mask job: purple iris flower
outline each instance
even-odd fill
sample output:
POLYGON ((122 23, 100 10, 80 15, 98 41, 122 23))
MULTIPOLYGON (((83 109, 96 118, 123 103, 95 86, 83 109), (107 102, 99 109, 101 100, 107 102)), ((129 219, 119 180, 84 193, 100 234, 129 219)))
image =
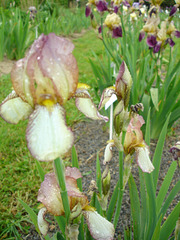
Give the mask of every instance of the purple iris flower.
POLYGON ((91 13, 91 8, 87 5, 86 4, 85 15, 87 17, 89 17, 91 13))
POLYGON ((122 29, 120 25, 119 27, 115 27, 112 32, 112 37, 115 38, 122 37, 122 29))
POLYGON ((127 7, 130 7, 130 5, 128 1, 123 1, 123 5, 127 7))
POLYGON ((102 33, 102 26, 99 26, 98 31, 100 33, 102 33))
POLYGON ((154 46, 153 51, 153 53, 156 53, 160 51, 161 46, 161 42, 156 42, 158 43, 154 46))
POLYGON ((178 38, 180 38, 180 31, 177 31, 177 29, 174 33, 174 35, 178 38))
POLYGON ((117 15, 118 11, 118 7, 116 5, 114 8, 114 13, 116 13, 117 15))
POLYGON ((96 6, 99 12, 102 12, 107 10, 108 8, 107 7, 108 3, 104 1, 101 0, 97 2, 99 3, 96 4, 96 6))
POLYGON ((144 39, 145 35, 145 32, 141 31, 143 32, 140 32, 139 37, 139 42, 143 41, 141 40, 144 39))
POLYGON ((174 5, 171 10, 169 15, 170 17, 174 15, 176 13, 177 9, 176 5, 175 7, 174 5))
POLYGON ((148 46, 152 48, 156 46, 157 42, 156 37, 153 35, 151 35, 147 37, 147 42, 148 46))
POLYGON ((171 38, 168 38, 167 41, 169 43, 170 47, 172 47, 176 44, 175 43, 171 38))

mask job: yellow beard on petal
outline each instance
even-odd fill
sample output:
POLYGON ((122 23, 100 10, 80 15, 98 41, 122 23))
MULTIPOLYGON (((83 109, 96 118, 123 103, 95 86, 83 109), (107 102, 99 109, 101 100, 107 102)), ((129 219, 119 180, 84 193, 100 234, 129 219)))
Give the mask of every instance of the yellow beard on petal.
POLYGON ((40 95, 38 103, 41 105, 45 106, 48 110, 48 111, 52 111, 53 106, 56 104, 56 100, 54 99, 52 95, 45 94, 41 94, 43 95, 40 95))

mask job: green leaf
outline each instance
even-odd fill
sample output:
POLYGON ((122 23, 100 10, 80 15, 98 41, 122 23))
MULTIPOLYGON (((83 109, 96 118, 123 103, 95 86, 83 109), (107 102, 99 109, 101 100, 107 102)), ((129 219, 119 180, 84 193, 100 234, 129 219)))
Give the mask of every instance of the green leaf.
POLYGON ((167 131, 168 121, 169 123, 170 113, 164 125, 159 138, 155 151, 153 159, 153 164, 155 168, 155 169, 152 173, 154 182, 154 186, 156 190, 157 183, 160 167, 161 162, 161 158, 163 150, 164 143, 167 131))
POLYGON ((119 181, 118 181, 115 187, 112 195, 110 201, 109 206, 107 212, 107 218, 110 222, 112 219, 112 218, 116 204, 118 196, 119 181))
POLYGON ((146 126, 145 137, 145 141, 148 146, 150 146, 150 120, 151 110, 150 107, 147 115, 146 126))
POLYGON ((158 97, 158 88, 151 88, 150 90, 151 98, 156 110, 159 111, 159 109, 158 102, 159 104, 158 97))
POLYGON ((147 198, 145 185, 145 181, 143 172, 142 172, 140 168, 139 170, 140 186, 140 194, 141 206, 140 213, 141 211, 140 220, 141 225, 140 232, 140 239, 143 239, 145 234, 145 227, 147 223, 148 219, 148 215, 147 202, 147 198))
MULTIPOLYGON (((72 167, 75 167, 79 169, 79 166, 77 153, 74 145, 72 148, 72 155, 71 153, 72 159, 72 167)), ((77 183, 78 187, 80 190, 81 192, 82 190, 82 180, 80 177, 78 180, 77 178, 77 183)))
POLYGON ((31 220, 33 223, 35 227, 37 232, 40 234, 39 228, 38 227, 37 216, 35 212, 34 213, 33 209, 28 206, 25 202, 20 199, 18 199, 21 204, 22 204, 26 211, 29 215, 31 220))
POLYGON ((40 174, 41 181, 44 181, 44 178, 45 174, 43 169, 39 161, 37 160, 35 160, 36 164, 36 166, 38 170, 39 176, 40 174))
POLYGON ((155 190, 153 180, 152 174, 144 173, 146 186, 147 191, 148 209, 148 225, 146 231, 146 239, 151 239, 151 237, 154 231, 154 229, 156 225, 157 218, 156 211, 156 207, 155 190))
POLYGON ((60 229, 63 234, 64 238, 65 236, 65 230, 66 224, 66 220, 64 216, 54 216, 54 217, 58 224, 60 229))
POLYGON ((168 208, 176 195, 179 191, 180 187, 180 179, 173 188, 166 199, 164 205, 163 205, 159 214, 160 217, 161 213, 163 217, 167 211, 168 208))
POLYGON ((141 101, 142 102, 144 107, 144 111, 143 111, 142 115, 144 119, 147 119, 148 112, 150 107, 150 96, 146 94, 144 94, 141 101))
POLYGON ((157 210, 158 215, 161 208, 169 187, 175 171, 177 166, 177 162, 175 161, 173 161, 169 169, 168 170, 168 171, 162 184, 160 190, 156 199, 157 209, 157 210))
POLYGON ((140 232, 140 203, 138 193, 137 187, 136 185, 133 177, 132 174, 131 175, 128 182, 129 184, 130 197, 131 207, 131 212, 133 220, 134 239, 135 240, 139 240, 140 232))
POLYGON ((101 175, 101 170, 99 158, 99 154, 97 152, 96 165, 96 181, 99 193, 100 193, 100 196, 102 194, 102 190, 101 175))
POLYGON ((176 225, 176 222, 178 219, 180 211, 180 202, 178 202, 178 203, 173 210, 164 223, 161 228, 160 236, 159 240, 167 240, 169 236, 170 236, 176 225))
POLYGON ((55 233, 51 239, 52 240, 65 240, 65 238, 59 233, 61 232, 56 232, 58 233, 55 233))
POLYGON ((156 228, 155 229, 152 237, 151 240, 158 240, 160 235, 160 230, 161 226, 162 216, 161 216, 158 221, 156 225, 156 228))

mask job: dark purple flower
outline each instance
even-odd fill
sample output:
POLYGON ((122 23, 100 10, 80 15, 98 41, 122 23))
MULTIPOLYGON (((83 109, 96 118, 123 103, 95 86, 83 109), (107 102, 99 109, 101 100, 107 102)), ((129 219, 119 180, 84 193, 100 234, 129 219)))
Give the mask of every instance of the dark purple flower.
POLYGON ((147 37, 147 43, 149 47, 155 47, 157 43, 156 37, 153 35, 151 35, 147 37))
POLYGON ((116 5, 114 8, 114 13, 116 13, 117 15, 118 11, 118 7, 116 5))
POLYGON ((97 2, 99 3, 96 4, 96 6, 99 12, 102 12, 107 10, 108 8, 107 7, 108 3, 104 1, 101 0, 97 2))
POLYGON ((143 41, 141 40, 144 39, 145 35, 145 32, 143 31, 141 31, 139 35, 139 42, 143 41))
POLYGON ((87 17, 91 14, 91 9, 89 5, 86 5, 85 14, 86 18, 87 17))
POLYGON ((168 38, 168 42, 171 48, 172 47, 176 44, 175 43, 171 38, 168 38))
POLYGON ((112 32, 112 37, 115 38, 122 37, 122 29, 120 25, 119 27, 115 27, 112 32))
POLYGON ((161 42, 156 42, 158 43, 154 46, 153 51, 153 53, 158 53, 160 50, 161 46, 161 42))
POLYGON ((99 26, 98 31, 100 34, 102 31, 102 26, 99 26))
POLYGON ((130 5, 128 1, 123 1, 123 5, 127 7, 130 7, 130 5))
POLYGON ((170 151, 172 154, 175 160, 179 160, 177 159, 180 158, 180 142, 178 142, 173 146, 171 147, 170 151))
POLYGON ((170 12, 169 16, 173 16, 176 12, 177 11, 177 7, 175 6, 173 6, 170 12))
POLYGON ((180 31, 177 31, 177 29, 174 33, 174 35, 178 38, 180 38, 180 31))

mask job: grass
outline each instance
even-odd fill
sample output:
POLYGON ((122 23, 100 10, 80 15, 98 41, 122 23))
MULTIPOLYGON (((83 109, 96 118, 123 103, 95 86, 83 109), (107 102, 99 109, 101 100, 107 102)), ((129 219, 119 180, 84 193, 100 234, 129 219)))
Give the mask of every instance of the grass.
MULTIPOLYGON (((25 134, 27 123, 27 121, 22 121, 17 125, 8 124, 0 117, 0 159, 1 163, 0 178, 0 210, 1 214, 0 221, 0 239, 20 239, 19 233, 28 231, 27 215, 18 200, 21 199, 35 209, 37 205, 37 193, 40 186, 40 181, 34 160, 31 156, 26 145, 25 134)), ((95 87, 95 79, 89 63, 89 58, 93 59, 92 50, 96 52, 100 56, 103 50, 102 42, 96 36, 96 34, 92 29, 83 35, 77 38, 71 39, 75 45, 74 54, 77 60, 79 69, 79 81, 90 85, 91 86, 95 87)), ((72 125, 77 121, 84 119, 84 116, 79 112, 75 106, 74 99, 71 99, 65 106, 68 125, 72 125)), ((0 79, 0 103, 11 92, 12 84, 11 86, 10 75, 3 75, 0 79)), ((41 163, 47 173, 52 168, 52 163, 41 163)), ((92 96, 94 96, 92 89, 91 91, 92 96)))

